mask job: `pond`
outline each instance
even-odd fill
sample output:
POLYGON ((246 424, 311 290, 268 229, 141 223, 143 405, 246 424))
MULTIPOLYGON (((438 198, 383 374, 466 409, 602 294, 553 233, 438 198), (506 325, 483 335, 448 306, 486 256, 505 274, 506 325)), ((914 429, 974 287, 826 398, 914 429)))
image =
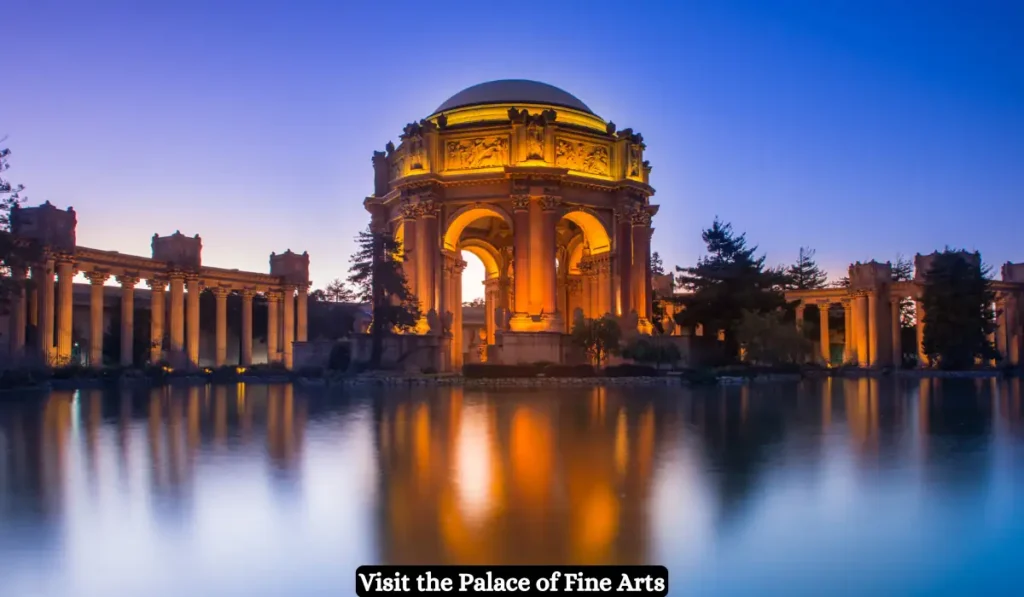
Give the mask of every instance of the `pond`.
POLYGON ((264 596, 336 596, 354 594, 354 570, 359 564, 486 563, 654 563, 669 566, 671 595, 924 595, 1023 594, 1019 563, 1024 557, 1024 427, 1020 380, 834 380, 801 383, 699 388, 571 388, 496 390, 449 388, 312 390, 288 385, 239 385, 72 392, 0 397, 0 594, 5 597, 264 596))

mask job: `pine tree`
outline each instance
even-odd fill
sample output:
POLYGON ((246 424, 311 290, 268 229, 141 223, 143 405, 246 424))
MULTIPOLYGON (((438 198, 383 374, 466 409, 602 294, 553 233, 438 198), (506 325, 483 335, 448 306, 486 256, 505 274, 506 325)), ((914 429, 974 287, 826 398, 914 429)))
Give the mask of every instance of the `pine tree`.
POLYGON ((935 257, 930 269, 924 275, 924 286, 921 299, 924 309, 925 331, 923 341, 923 348, 930 361, 945 369, 967 369, 973 367, 977 357, 986 360, 997 357, 997 352, 988 338, 995 328, 993 307, 994 296, 988 276, 988 267, 980 267, 966 258, 963 252, 947 249, 935 257))
POLYGON ((401 253, 401 244, 389 233, 369 229, 359 233, 357 239, 358 249, 352 257, 348 281, 356 290, 356 298, 371 305, 372 320, 370 330, 372 344, 369 367, 379 368, 383 349, 383 337, 396 329, 407 331, 416 325, 420 318, 420 311, 417 299, 410 291, 399 261, 393 257, 401 253))
POLYGON ((805 247, 800 247, 797 262, 787 268, 785 272, 787 289, 794 290, 820 289, 826 287, 827 273, 820 268, 814 260, 815 250, 805 247))
POLYGON ((656 251, 652 253, 650 261, 650 267, 652 275, 664 275, 664 269, 662 260, 658 252, 656 251))
POLYGON ((34 260, 36 248, 13 237, 11 233, 12 216, 14 212, 25 200, 21 193, 24 187, 10 183, 4 176, 4 172, 9 168, 8 157, 11 152, 6 148, 0 148, 0 305, 6 305, 12 296, 23 288, 28 283, 23 279, 17 279, 12 275, 15 268, 24 268, 34 260))
POLYGON ((783 282, 778 270, 765 269, 765 256, 756 257, 757 246, 748 248, 744 234, 735 235, 730 224, 722 222, 716 218, 711 228, 704 230, 702 237, 707 246, 707 254, 699 259, 696 267, 682 268, 677 266, 679 285, 692 293, 680 301, 687 307, 676 315, 677 324, 690 327, 700 324, 708 331, 724 330, 728 354, 734 357, 739 354, 736 331, 745 311, 766 313, 785 306, 785 298, 779 290, 783 282))

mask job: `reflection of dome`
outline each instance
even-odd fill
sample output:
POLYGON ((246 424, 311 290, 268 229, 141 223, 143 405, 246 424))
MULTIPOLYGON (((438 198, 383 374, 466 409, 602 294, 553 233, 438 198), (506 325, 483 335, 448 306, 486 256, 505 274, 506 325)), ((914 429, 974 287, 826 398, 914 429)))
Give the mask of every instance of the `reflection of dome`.
POLYGON ((592 114, 592 110, 580 100, 568 92, 548 84, 529 80, 496 80, 475 85, 458 92, 443 103, 434 111, 435 114, 462 107, 491 104, 540 104, 565 107, 592 114))

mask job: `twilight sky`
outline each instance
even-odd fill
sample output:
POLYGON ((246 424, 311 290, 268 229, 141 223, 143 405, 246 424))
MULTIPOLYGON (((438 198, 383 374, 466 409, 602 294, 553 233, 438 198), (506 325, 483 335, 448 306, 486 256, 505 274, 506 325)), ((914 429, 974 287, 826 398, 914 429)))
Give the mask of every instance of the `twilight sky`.
MULTIPOLYGON (((372 191, 371 154, 457 91, 484 80, 533 78, 564 88, 621 128, 631 127, 645 136, 659 211, 653 243, 667 265, 692 264, 704 249, 699 234, 718 215, 761 247, 771 264, 794 261, 799 246, 811 246, 834 278, 854 260, 886 259, 953 246, 980 251, 988 264, 1024 259, 1024 3, 1007 0, 841 0, 506 3, 172 0, 4 0, 0 135, 12 152, 9 179, 25 185, 30 202, 75 206, 79 244, 149 256, 152 233, 202 235, 205 264, 264 272, 271 251, 309 251, 314 288, 345 274, 355 235, 368 221, 361 200, 372 191)), ((477 295, 483 268, 470 256, 465 298, 477 295)))

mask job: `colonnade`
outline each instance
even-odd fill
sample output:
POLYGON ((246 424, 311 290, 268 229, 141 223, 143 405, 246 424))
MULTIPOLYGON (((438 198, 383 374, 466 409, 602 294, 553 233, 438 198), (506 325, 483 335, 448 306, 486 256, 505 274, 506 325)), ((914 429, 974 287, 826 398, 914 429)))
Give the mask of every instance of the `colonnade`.
MULTIPOLYGON (((227 365, 227 298, 233 288, 198 273, 172 270, 158 274, 123 273, 113 277, 121 287, 120 348, 120 365, 133 365, 135 289, 144 276, 151 295, 150 361, 159 363, 164 357, 164 338, 167 340, 168 356, 184 352, 191 367, 199 362, 200 330, 199 296, 204 288, 211 289, 216 302, 215 349, 215 366, 227 365)), ((26 353, 26 328, 33 325, 37 331, 34 353, 48 363, 59 365, 68 364, 72 356, 73 312, 73 287, 77 264, 71 255, 57 255, 31 267, 32 284, 16 293, 12 300, 10 324, 10 354, 19 355, 26 353)), ((265 291, 268 307, 268 361, 291 367, 293 343, 307 341, 307 321, 308 285, 281 284, 265 291)), ((112 277, 109 272, 94 268, 84 273, 90 285, 90 303, 88 361, 91 366, 102 366, 103 353, 105 284, 112 277)), ((240 366, 251 366, 253 344, 252 303, 256 290, 244 287, 240 292, 242 301, 240 366)), ((27 272, 17 269, 15 277, 24 281, 27 272)))

